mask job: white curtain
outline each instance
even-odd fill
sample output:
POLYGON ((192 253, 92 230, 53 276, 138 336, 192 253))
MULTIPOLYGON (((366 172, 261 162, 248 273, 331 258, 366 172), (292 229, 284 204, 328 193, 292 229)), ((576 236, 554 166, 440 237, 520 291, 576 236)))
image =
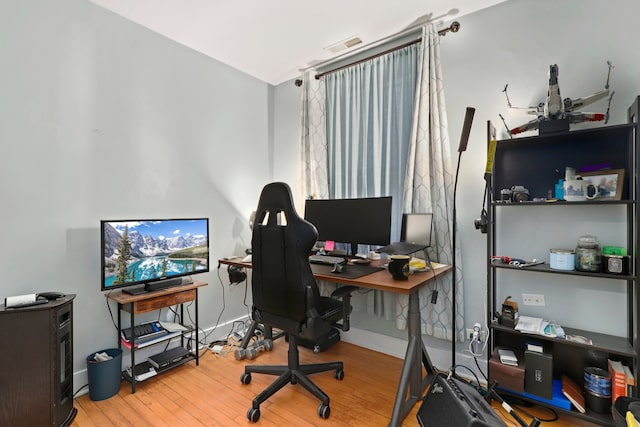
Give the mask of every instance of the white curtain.
MULTIPOLYGON (((454 174, 449 137, 442 71, 440 61, 440 37, 432 25, 423 26, 419 73, 409 151, 405 184, 404 207, 405 212, 432 212, 434 220, 433 225, 431 255, 441 263, 452 264, 453 258, 453 196, 454 174)), ((457 341, 465 341, 463 309, 463 288, 462 265, 459 242, 456 242, 456 333, 452 329, 452 297, 451 274, 422 290, 420 294, 422 327, 423 333, 439 338, 451 340, 454 335, 457 341), (436 288, 439 295, 435 304, 431 304, 431 294, 436 288)), ((405 313, 408 306, 408 296, 402 296, 398 299, 399 311, 405 313)))
POLYGON ((302 95, 301 132, 301 176, 303 199, 312 198, 324 199, 328 198, 328 175, 325 109, 325 87, 324 80, 315 78, 315 71, 307 71, 303 74, 302 95))
MULTIPOLYGON (((303 75, 301 154, 304 197, 314 196, 320 198, 369 197, 385 195, 394 195, 392 241, 399 239, 399 220, 403 212, 433 212, 435 229, 431 257, 445 263, 451 264, 451 213, 453 189, 451 160, 439 54, 439 37, 431 24, 423 28, 422 42, 328 75, 316 81, 311 70, 303 75)), ((421 291, 422 333, 450 340, 453 335, 451 328, 451 279, 449 275, 421 291), (430 304, 430 296, 435 287, 439 292, 437 304, 430 304)), ((374 291, 367 294, 367 311, 396 321, 398 329, 406 328, 408 297, 374 291)), ((457 272, 457 313, 462 313, 462 274, 457 272)), ((464 341, 464 320, 459 314, 456 321, 459 332, 455 337, 464 341)), ((459 257, 456 265, 462 266, 459 257)))

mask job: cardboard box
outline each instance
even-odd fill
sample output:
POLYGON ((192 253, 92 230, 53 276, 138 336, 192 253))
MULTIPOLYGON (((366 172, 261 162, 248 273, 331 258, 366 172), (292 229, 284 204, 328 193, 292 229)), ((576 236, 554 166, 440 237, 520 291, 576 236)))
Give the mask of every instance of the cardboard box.
POLYGON ((498 351, 502 347, 496 347, 489 361, 489 382, 497 381, 498 387, 503 388, 520 393, 524 393, 525 375, 525 364, 523 355, 515 352, 518 359, 518 365, 514 366, 501 363, 498 351))

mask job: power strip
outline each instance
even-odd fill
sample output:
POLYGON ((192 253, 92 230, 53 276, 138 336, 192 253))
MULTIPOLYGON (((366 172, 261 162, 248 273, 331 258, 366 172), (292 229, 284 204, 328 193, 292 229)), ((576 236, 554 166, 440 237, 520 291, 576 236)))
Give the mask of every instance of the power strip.
POLYGON ((210 348, 210 350, 214 353, 219 354, 223 352, 224 347, 220 345, 215 345, 210 348))

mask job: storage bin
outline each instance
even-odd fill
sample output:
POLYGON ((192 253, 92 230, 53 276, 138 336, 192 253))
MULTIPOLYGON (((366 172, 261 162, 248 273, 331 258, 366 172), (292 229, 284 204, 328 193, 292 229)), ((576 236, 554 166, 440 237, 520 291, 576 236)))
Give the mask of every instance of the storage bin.
POLYGON ((122 349, 113 348, 100 351, 93 353, 86 358, 89 389, 89 396, 92 401, 98 401, 107 399, 118 393, 122 376, 121 366, 122 362, 122 349), (106 353, 112 359, 104 361, 95 361, 95 353, 106 353))

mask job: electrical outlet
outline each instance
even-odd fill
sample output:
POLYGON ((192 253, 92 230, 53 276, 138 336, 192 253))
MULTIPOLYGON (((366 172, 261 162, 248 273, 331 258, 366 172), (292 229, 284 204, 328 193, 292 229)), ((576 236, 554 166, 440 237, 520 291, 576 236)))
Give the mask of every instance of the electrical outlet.
POLYGON ((532 306, 545 306, 545 299, 543 294, 529 294, 523 293, 522 295, 523 301, 523 305, 532 306))
MULTIPOLYGON (((468 340, 471 340, 472 336, 473 336, 474 330, 473 328, 466 328, 466 336, 468 340)), ((486 333, 484 330, 480 330, 479 333, 480 340, 484 343, 486 339, 486 333)))
POLYGON ((473 334, 474 330, 471 328, 466 328, 466 336, 468 340, 470 340, 473 334))

